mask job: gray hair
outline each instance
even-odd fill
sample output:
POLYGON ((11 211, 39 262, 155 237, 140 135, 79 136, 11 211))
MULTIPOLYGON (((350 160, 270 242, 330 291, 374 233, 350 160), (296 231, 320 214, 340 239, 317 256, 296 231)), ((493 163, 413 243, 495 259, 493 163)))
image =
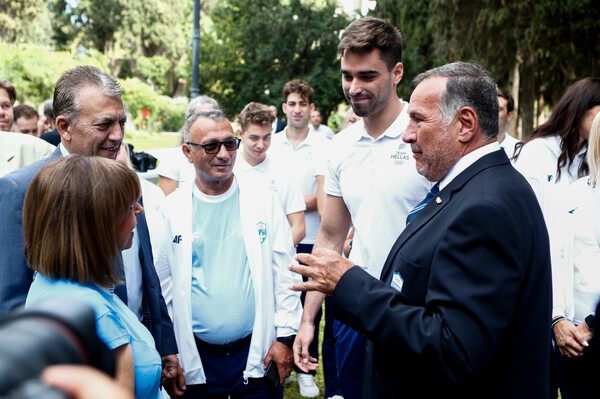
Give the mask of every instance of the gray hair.
POLYGON ((49 99, 45 101, 44 100, 43 109, 44 115, 47 116, 52 117, 54 120, 53 103, 53 99, 49 99))
POLYGON ((227 120, 226 115, 220 110, 215 109, 211 110, 203 110, 193 114, 187 119, 184 127, 183 136, 184 142, 188 142, 190 139, 190 129, 193 124, 197 119, 202 117, 210 119, 216 122, 219 122, 223 120, 227 120))
POLYGON ((433 77, 441 77, 448 78, 445 91, 440 97, 437 104, 441 112, 444 124, 449 125, 462 107, 468 106, 474 108, 479 120, 479 124, 485 138, 490 139, 498 136, 498 118, 499 106, 495 81, 490 73, 477 63, 473 62, 463 62, 459 61, 434 68, 418 75, 412 82, 415 87, 424 80, 433 77))
POLYGON ((188 106, 186 116, 186 120, 194 114, 197 107, 206 104, 211 105, 213 109, 218 110, 220 109, 219 103, 213 98, 205 95, 199 95, 191 100, 188 106))
POLYGON ((79 95, 79 89, 86 87, 96 87, 101 89, 104 95, 120 99, 123 93, 122 89, 116 80, 113 76, 92 66, 79 66, 68 71, 60 77, 56 84, 53 101, 54 109, 54 119, 59 116, 64 116, 74 125, 76 124, 81 110, 81 105, 79 95))

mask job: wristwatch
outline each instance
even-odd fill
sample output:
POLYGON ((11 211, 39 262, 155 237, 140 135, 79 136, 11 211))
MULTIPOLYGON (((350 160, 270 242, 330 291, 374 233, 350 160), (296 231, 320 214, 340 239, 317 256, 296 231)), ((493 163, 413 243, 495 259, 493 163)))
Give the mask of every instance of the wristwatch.
POLYGON ((585 323, 590 331, 595 332, 596 324, 596 317, 593 315, 588 315, 585 319, 585 323))
POLYGON ((289 335, 291 336, 283 337, 277 337, 277 341, 291 348, 293 347, 293 345, 296 335, 289 335))

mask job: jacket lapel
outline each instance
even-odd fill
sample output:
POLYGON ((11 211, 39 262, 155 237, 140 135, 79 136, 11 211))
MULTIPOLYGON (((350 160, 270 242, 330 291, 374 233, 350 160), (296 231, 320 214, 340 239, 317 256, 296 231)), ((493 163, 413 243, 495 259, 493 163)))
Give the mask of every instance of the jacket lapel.
POLYGON ((397 253, 404 244, 446 206, 452 199, 453 193, 461 189, 469 181, 480 172, 488 168, 509 162, 504 150, 501 149, 482 157, 457 176, 443 189, 437 194, 417 216, 413 221, 406 226, 392 247, 384 265, 380 278, 384 282, 388 276, 391 269, 391 265, 397 253))

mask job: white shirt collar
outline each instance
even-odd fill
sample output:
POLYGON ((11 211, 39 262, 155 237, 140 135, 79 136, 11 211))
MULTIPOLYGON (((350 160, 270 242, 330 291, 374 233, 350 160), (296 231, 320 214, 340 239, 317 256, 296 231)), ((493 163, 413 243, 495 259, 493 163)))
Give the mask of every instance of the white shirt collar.
POLYGON ((70 154, 67 149, 66 149, 62 143, 59 143, 59 147, 62 155, 65 157, 69 156, 70 154))
POLYGON ((458 162, 454 165, 447 175, 439 182, 439 189, 441 190, 445 187, 456 177, 479 159, 488 154, 501 149, 501 148, 497 141, 491 143, 477 149, 460 158, 458 162))

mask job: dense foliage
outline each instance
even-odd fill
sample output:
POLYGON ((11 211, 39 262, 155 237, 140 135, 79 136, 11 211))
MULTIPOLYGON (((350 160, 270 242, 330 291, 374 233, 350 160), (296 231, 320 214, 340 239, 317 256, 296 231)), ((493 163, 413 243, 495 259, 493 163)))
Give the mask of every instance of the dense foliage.
POLYGON ((461 60, 476 60, 491 71, 497 78, 499 86, 512 92, 519 105, 524 135, 528 135, 544 105, 554 105, 570 84, 587 76, 598 76, 600 72, 600 43, 597 39, 600 35, 600 10, 594 0, 544 0, 528 1, 484 0, 475 2, 467 0, 378 0, 374 15, 387 18, 400 28, 405 38, 406 46, 406 67, 410 75, 450 61, 461 60), (539 106, 534 114, 536 101, 539 106))
MULTIPOLYGON (((388 19, 402 30, 405 43, 405 79, 399 86, 400 97, 408 99, 412 90, 409 81, 421 71, 454 60, 476 60, 493 72, 500 87, 515 95, 524 134, 528 133, 545 106, 552 106, 571 83, 584 77, 600 74, 600 32, 600 11, 593 0, 483 0, 476 2, 465 0, 378 0, 373 15, 388 19)), ((77 64, 76 47, 86 47, 85 62, 103 67, 122 80, 138 79, 158 94, 149 98, 189 96, 191 85, 191 68, 193 0, 0 0, 0 42, 8 45, 0 56, 0 75, 12 80, 18 86, 21 98, 37 102, 48 97, 54 81, 64 70, 77 64)), ((339 34, 350 20, 338 10, 335 0, 202 0, 200 54, 200 92, 217 98, 232 118, 248 101, 258 101, 279 106, 283 100, 281 90, 285 82, 294 78, 306 79, 315 88, 315 101, 327 118, 344 102, 340 82, 337 48, 339 34)))

